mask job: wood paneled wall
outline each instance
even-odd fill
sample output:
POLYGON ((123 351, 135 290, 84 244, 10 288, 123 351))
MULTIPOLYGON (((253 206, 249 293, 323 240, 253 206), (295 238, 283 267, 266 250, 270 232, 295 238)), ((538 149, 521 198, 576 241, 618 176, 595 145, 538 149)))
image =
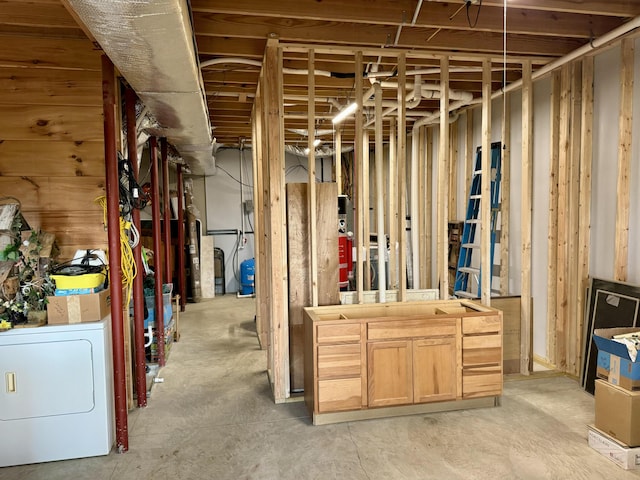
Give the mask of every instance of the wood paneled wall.
POLYGON ((105 181, 100 54, 87 39, 24 36, 4 34, 0 35, 3 46, 0 58, 0 196, 12 195, 21 201, 24 215, 31 226, 54 233, 61 248, 61 259, 70 258, 77 248, 106 248, 106 234, 102 221, 102 210, 93 200, 105 192, 105 181))

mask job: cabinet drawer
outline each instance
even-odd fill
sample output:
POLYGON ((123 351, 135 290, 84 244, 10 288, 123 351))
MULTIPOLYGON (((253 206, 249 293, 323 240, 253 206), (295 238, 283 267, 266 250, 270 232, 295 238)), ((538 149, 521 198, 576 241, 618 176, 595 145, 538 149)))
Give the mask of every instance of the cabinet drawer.
POLYGON ((442 319, 437 318, 433 319, 424 319, 368 322, 368 340, 399 339, 403 338, 426 337, 456 336, 456 323, 458 319, 454 318, 446 318, 442 319))
POLYGON ((497 315, 491 315, 493 316, 471 317, 462 318, 462 331, 463 335, 472 334, 496 333, 501 332, 501 318, 497 315))
POLYGON ((318 378, 323 379, 350 376, 361 376, 361 347, 359 343, 357 344, 333 345, 324 345, 318 346, 317 367, 318 365, 318 378))
POLYGON ((463 368, 463 398, 469 398, 490 396, 501 395, 503 382, 501 366, 493 366, 489 367, 463 368))
POLYGON ((317 343, 321 344, 334 343, 338 343, 359 342, 361 339, 361 328, 359 323, 355 323, 351 324, 342 324, 320 325, 317 326, 317 343))
POLYGON ((502 361, 502 336, 498 334, 492 335, 483 335, 463 337, 462 344, 463 366, 498 364, 502 361))
POLYGON ((327 412, 349 410, 360 409, 362 406, 362 382, 360 377, 356 378, 327 380, 322 380, 318 381, 318 411, 322 413, 327 412))

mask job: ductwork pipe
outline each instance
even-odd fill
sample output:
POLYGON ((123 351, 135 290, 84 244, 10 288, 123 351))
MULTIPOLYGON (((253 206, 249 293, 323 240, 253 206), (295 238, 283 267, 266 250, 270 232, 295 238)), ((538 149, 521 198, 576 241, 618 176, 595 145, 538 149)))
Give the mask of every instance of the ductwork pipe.
POLYGON ((212 134, 203 82, 199 65, 187 3, 183 0, 139 0, 135 1, 67 0, 77 17, 94 37, 160 125, 147 131, 154 136, 166 137, 189 163, 193 173, 208 174, 215 172, 212 134))

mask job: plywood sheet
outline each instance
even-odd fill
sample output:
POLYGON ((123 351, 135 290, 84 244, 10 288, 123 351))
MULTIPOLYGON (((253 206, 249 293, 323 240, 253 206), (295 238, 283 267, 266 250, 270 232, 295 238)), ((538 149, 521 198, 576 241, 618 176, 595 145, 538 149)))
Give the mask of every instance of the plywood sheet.
POLYGON ((22 202, 22 212, 31 212, 51 210, 61 212, 72 210, 78 211, 101 212, 101 208, 94 203, 95 198, 105 194, 105 182, 104 177, 75 177, 53 178, 33 176, 9 177, 0 176, 0 190, 3 194, 16 197, 22 202))
POLYGON ((57 38, 30 36, 20 36, 13 34, 0 35, 0 41, 4 47, 0 52, 0 66, 13 66, 49 69, 55 68, 68 69, 83 69, 100 71, 101 67, 100 58, 101 52, 97 50, 88 39, 57 38))
POLYGON ((521 314, 520 296, 514 296, 512 297, 491 297, 491 306, 503 311, 503 374, 520 373, 521 314))

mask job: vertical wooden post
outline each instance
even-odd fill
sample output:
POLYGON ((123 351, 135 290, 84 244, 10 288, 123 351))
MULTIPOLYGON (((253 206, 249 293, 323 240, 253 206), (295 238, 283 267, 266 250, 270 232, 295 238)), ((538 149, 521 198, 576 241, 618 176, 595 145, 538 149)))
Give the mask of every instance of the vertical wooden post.
POLYGON ((585 306, 589 272, 591 204, 591 192, 593 149, 593 127, 594 93, 593 85, 594 71, 594 59, 591 55, 583 58, 582 81, 582 106, 580 168, 578 239, 578 290, 577 294, 578 320, 575 343, 578 356, 576 362, 578 366, 582 365, 582 358, 580 354, 583 343, 583 333, 584 319, 582 314, 585 306))
POLYGON ((448 191, 449 187, 448 168, 449 146, 449 58, 445 56, 440 59, 441 79, 440 102, 440 115, 438 184, 437 243, 437 264, 440 294, 440 299, 448 299, 448 251, 447 247, 448 219, 448 191))
POLYGON ((181 311, 185 311, 186 297, 185 253, 185 230, 184 199, 184 190, 183 167, 181 163, 177 167, 177 191, 178 201, 177 214, 178 232, 177 273, 178 285, 177 290, 179 294, 180 298, 179 302, 181 311))
POLYGON ((401 52, 398 56, 398 89, 397 93, 398 109, 398 140, 397 144, 398 152, 397 158, 399 183, 398 186, 398 218, 399 252, 398 257, 400 282, 398 300, 402 302, 406 300, 406 291, 407 287, 406 274, 407 267, 406 262, 407 258, 406 253, 406 106, 405 102, 406 90, 406 54, 401 52))
POLYGON ((342 129, 337 125, 335 135, 335 142, 334 146, 335 150, 334 165, 334 169, 335 181, 337 185, 338 189, 338 195, 342 195, 343 192, 342 187, 342 154, 341 156, 342 148, 342 129))
POLYGON ((616 281, 625 282, 627 278, 629 227, 630 180, 633 110, 634 58, 634 38, 626 38, 622 41, 621 52, 621 86, 620 105, 618 159, 617 198, 615 233, 614 268, 614 277, 616 281))
MULTIPOLYGON (((425 139, 427 131, 426 126, 419 129, 417 171, 412 177, 417 176, 418 188, 418 194, 416 197, 416 203, 415 211, 416 213, 415 224, 418 229, 418 244, 413 248, 419 248, 419 254, 418 256, 419 264, 416 270, 419 274, 419 279, 418 288, 425 288, 429 273, 425 267, 425 261, 427 256, 426 233, 430 225, 426 223, 426 209, 431 206, 426 202, 426 144, 425 139)), ((414 217, 412 213, 412 230, 414 227, 414 217)))
POLYGON ((550 181, 548 235, 547 304, 547 358, 551 364, 556 365, 556 336, 558 279, 557 275, 558 229, 558 186, 560 142, 561 82, 560 71, 556 70, 552 75, 551 85, 550 132, 550 181))
POLYGON ((568 271, 569 199, 569 163, 570 127, 570 65, 564 65, 561 69, 561 83, 559 133, 558 186, 557 215, 558 219, 556 260, 557 266, 556 331, 556 366, 561 371, 566 371, 567 365, 567 354, 566 350, 568 327, 568 271))
POLYGON ((569 177, 569 221, 568 260, 567 264, 568 272, 568 305, 569 319, 566 338, 567 366, 567 373, 577 376, 579 368, 575 361, 580 355, 576 341, 578 337, 577 326, 583 312, 579 311, 577 302, 579 285, 578 272, 579 201, 581 137, 581 126, 582 88, 581 84, 582 78, 581 61, 575 61, 571 68, 571 131, 569 177))
POLYGON ((504 95, 502 127, 502 161, 501 170, 502 174, 501 183, 501 203, 500 214, 501 220, 500 233, 500 295, 505 296, 509 295, 509 230, 511 178, 510 151, 511 122, 510 103, 510 93, 506 92, 504 95))
MULTIPOLYGON (((521 373, 527 375, 532 371, 532 302, 531 269, 532 258, 531 254, 532 232, 533 186, 533 100, 532 67, 531 60, 526 60, 523 64, 522 113, 522 161, 521 216, 522 253, 521 258, 522 266, 521 289, 521 373)), ((483 159, 486 151, 488 154, 491 150, 486 150, 483 153, 483 159)))
POLYGON ((355 115, 354 158, 355 172, 355 198, 354 202, 356 206, 355 211, 356 239, 356 279, 357 299, 359 304, 363 303, 364 299, 364 227, 364 221, 365 213, 363 210, 364 205, 363 198, 363 146, 363 100, 362 96, 363 84, 363 55, 361 51, 357 51, 355 57, 355 97, 357 104, 357 109, 355 115))
POLYGON ((163 268, 164 278, 164 283, 172 283, 171 256, 171 219, 170 202, 169 179, 168 145, 167 139, 163 137, 160 141, 161 145, 162 184, 163 224, 164 261, 163 268))
POLYGON ((165 365, 164 345, 165 345, 163 317, 163 290, 162 286, 163 272, 163 265, 160 258, 160 252, 162 248, 160 200, 160 182, 157 151, 157 139, 154 137, 150 137, 150 151, 152 198, 151 197, 152 208, 153 242, 154 252, 154 269, 155 283, 154 287, 155 303, 155 333, 157 345, 157 349, 158 363, 161 367, 165 365))
MULTIPOLYGON (((133 249, 134 259, 137 273, 133 281, 134 332, 134 360, 135 388, 138 407, 145 407, 147 403, 146 371, 144 327, 144 300, 143 277, 144 267, 142 257, 142 246, 140 241, 133 249)), ((131 87, 127 87, 125 94, 125 99, 127 131, 127 144, 128 158, 131 163, 133 177, 137 182, 139 179, 139 168, 137 150, 137 139, 135 107, 137 96, 131 87)), ((139 232, 141 228, 140 209, 132 208, 132 223, 139 232)))
POLYGON ((360 191, 362 196, 363 232, 364 277, 364 290, 372 290, 371 274, 370 229, 371 225, 370 198, 370 145, 369 132, 365 129, 363 132, 362 144, 363 144, 362 166, 361 170, 362 174, 362 182, 360 191))
POLYGON ((389 242, 390 246, 389 259, 389 280, 391 290, 398 290, 398 275, 397 270, 398 266, 397 255, 398 233, 398 187, 397 189, 398 181, 397 154, 396 143, 396 118, 391 116, 390 121, 389 145, 388 192, 389 203, 388 207, 389 215, 389 242))
POLYGON ((491 97, 492 90, 491 83, 491 63, 490 59, 484 59, 482 65, 483 72, 482 99, 482 131, 481 186, 480 218, 481 222, 481 239, 480 243, 481 249, 481 302, 485 305, 490 305, 492 272, 490 249, 491 237, 490 219, 491 215, 491 197, 490 193, 491 173, 491 97))
POLYGON ((267 232, 271 247, 266 250, 270 260, 271 269, 270 276, 272 293, 269 306, 271 325, 271 347, 273 351, 273 370, 272 375, 274 399, 278 403, 284 402, 290 394, 289 357, 289 337, 287 289, 286 246, 285 181, 284 134, 282 60, 282 52, 276 39, 267 39, 264 65, 265 93, 267 121, 267 151, 269 179, 269 196, 268 200, 269 220, 267 232))
POLYGON ((424 288, 433 288, 433 200, 433 193, 434 187, 433 176, 433 158, 434 154, 433 141, 433 132, 431 128, 427 128, 426 133, 426 157, 425 172, 426 176, 425 181, 426 185, 426 189, 424 201, 425 205, 425 218, 426 230, 425 245, 426 255, 424 264, 427 275, 427 281, 424 288))
POLYGON ((312 306, 318 306, 318 269, 317 234, 316 185, 315 132, 315 52, 311 48, 308 53, 308 151, 308 181, 309 187, 307 199, 307 207, 309 223, 309 245, 311 300, 312 306))
POLYGON ((375 94, 375 155, 377 203, 376 209, 377 219, 377 224, 378 264, 378 299, 380 303, 386 303, 386 282, 387 278, 385 261, 386 253, 386 238, 384 222, 383 169, 384 169, 383 134, 382 97, 382 88, 380 83, 374 84, 375 94))
POLYGON ((107 56, 101 56, 102 67, 102 81, 104 129, 105 163, 107 218, 109 254, 109 267, 111 274, 110 292, 111 296, 111 321, 112 339, 115 422, 116 447, 118 452, 123 453, 128 450, 128 428, 127 405, 126 376, 123 323, 123 304, 121 266, 118 165, 116 141, 116 82, 114 66, 107 56))

